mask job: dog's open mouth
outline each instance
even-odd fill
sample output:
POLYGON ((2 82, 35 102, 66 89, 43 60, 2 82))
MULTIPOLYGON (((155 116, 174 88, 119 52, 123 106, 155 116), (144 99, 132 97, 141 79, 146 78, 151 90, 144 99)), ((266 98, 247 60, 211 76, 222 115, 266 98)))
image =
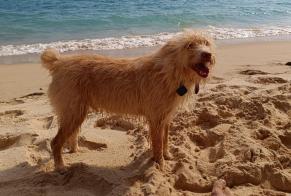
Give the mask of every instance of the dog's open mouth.
POLYGON ((204 78, 208 77, 209 72, 209 68, 207 67, 205 63, 197 63, 199 64, 195 64, 192 68, 198 75, 204 78))

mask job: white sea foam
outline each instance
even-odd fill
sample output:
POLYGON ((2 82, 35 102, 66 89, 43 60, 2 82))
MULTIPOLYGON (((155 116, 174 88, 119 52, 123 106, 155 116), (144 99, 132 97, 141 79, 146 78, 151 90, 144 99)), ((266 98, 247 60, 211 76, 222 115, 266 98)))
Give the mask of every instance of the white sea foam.
MULTIPOLYGON (((164 43, 178 33, 168 33, 166 32, 153 35, 130 36, 114 37, 95 39, 72 40, 68 41, 60 41, 48 43, 25 44, 19 45, 4 45, 0 46, 0 56, 20 55, 25 54, 41 53, 45 49, 49 47, 58 49, 62 52, 68 51, 83 50, 99 50, 122 49, 142 47, 148 47, 153 46, 160 45, 164 43)), ((222 28, 211 26, 204 30, 215 38, 219 40, 226 39, 235 39, 250 38, 268 36, 272 36, 291 35, 291 26, 280 27, 276 26, 272 27, 248 28, 222 28)))
POLYGON ((286 26, 282 27, 278 26, 272 26, 256 28, 222 28, 210 26, 209 27, 207 31, 216 39, 235 39, 252 38, 259 37, 276 36, 287 35, 291 35, 291 26, 286 26))

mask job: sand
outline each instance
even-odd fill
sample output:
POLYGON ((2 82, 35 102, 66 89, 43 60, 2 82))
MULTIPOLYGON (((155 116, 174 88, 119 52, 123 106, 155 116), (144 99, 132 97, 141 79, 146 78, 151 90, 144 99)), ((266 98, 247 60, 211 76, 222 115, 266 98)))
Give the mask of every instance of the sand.
POLYGON ((45 70, 38 64, 0 65, 0 195, 102 195, 210 195, 213 183, 218 179, 225 179, 233 195, 291 195, 291 67, 284 64, 290 60, 291 42, 258 42, 223 45, 218 45, 218 61, 211 80, 201 89, 199 94, 192 97, 187 105, 179 110, 170 127, 170 151, 174 158, 166 163, 165 169, 162 173, 155 163, 151 162, 147 127, 141 120, 111 115, 90 113, 82 128, 81 136, 79 140, 80 152, 71 155, 64 149, 64 158, 69 167, 68 172, 64 174, 54 172, 49 143, 57 130, 56 118, 47 98, 46 91, 50 78, 45 70))

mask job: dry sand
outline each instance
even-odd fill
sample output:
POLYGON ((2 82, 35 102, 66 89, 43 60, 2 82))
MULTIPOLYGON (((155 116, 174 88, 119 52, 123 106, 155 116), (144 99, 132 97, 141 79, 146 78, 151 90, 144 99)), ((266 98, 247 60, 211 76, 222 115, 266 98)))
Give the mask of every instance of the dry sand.
POLYGON ((48 101, 46 93, 47 85, 50 79, 47 72, 38 64, 22 65, 0 65, 0 195, 102 195, 210 195, 214 181, 221 178, 225 180, 233 195, 290 195, 291 189, 291 67, 284 64, 291 59, 291 42, 263 42, 218 46, 218 61, 213 77, 197 96, 193 96, 186 108, 181 109, 173 121, 170 131, 170 151, 175 159, 166 162, 165 172, 160 172, 150 158, 149 145, 147 139, 147 126, 141 121, 114 116, 91 113, 83 125, 80 140, 81 151, 73 155, 65 152, 64 158, 70 169, 64 174, 54 173, 49 143, 57 130, 56 120, 48 101))

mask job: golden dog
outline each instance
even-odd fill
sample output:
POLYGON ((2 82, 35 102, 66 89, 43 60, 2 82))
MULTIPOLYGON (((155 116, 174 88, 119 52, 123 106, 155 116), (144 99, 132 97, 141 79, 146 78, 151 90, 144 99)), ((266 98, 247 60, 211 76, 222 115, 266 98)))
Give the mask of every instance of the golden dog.
POLYGON ((69 144, 71 152, 76 152, 78 147, 78 136, 80 127, 88 112, 89 108, 120 114, 140 115, 146 118, 149 125, 153 154, 153 159, 162 166, 164 159, 169 159, 170 155, 168 151, 168 135, 169 123, 174 113, 178 106, 187 96, 187 91, 195 85, 195 91, 198 92, 199 88, 199 83, 207 78, 211 67, 215 64, 214 45, 211 39, 197 32, 189 31, 181 34, 169 41, 156 52, 152 54, 135 58, 120 58, 120 59, 98 55, 61 55, 56 51, 52 49, 45 50, 41 56, 43 66, 49 70, 52 77, 52 81, 48 90, 48 95, 58 117, 59 128, 57 134, 51 143, 52 150, 56 169, 64 169, 64 163, 61 152, 65 142, 69 144))

